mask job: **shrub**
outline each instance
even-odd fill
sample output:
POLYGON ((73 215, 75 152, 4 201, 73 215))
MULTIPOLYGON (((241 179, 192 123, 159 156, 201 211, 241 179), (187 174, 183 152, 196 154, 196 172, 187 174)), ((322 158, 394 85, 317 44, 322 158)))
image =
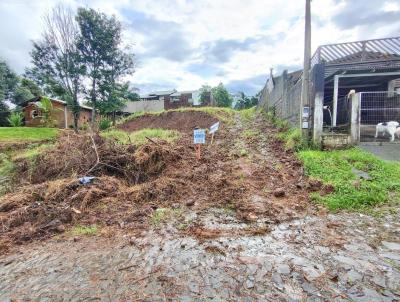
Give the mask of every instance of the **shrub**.
POLYGON ((112 123, 112 121, 110 119, 106 118, 102 118, 99 122, 99 129, 101 130, 105 130, 111 127, 112 123))
POLYGON ((23 125, 23 117, 22 113, 18 112, 13 112, 7 120, 8 120, 9 124, 13 127, 19 127, 23 125))

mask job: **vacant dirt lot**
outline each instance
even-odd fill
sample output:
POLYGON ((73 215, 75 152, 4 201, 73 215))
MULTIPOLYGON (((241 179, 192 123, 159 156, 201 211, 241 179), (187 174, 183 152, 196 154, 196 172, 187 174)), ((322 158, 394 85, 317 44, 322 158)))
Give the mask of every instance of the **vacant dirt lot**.
POLYGON ((123 146, 94 137, 62 137, 58 146, 47 154, 63 163, 63 169, 52 169, 53 162, 47 163, 40 156, 38 170, 27 169, 21 186, 0 199, 1 241, 4 255, 0 257, 0 295, 7 301, 80 301, 84 300, 139 301, 394 301, 400 298, 399 213, 395 212, 383 221, 359 214, 329 214, 309 201, 309 192, 329 193, 330 188, 306 178, 301 164, 291 152, 287 152, 274 137, 276 131, 257 113, 252 118, 236 113, 217 133, 213 145, 205 144, 201 161, 196 161, 191 132, 195 126, 208 127, 217 119, 203 112, 174 112, 159 116, 143 116, 120 127, 128 131, 152 127, 180 130, 183 136, 174 146, 154 139, 140 148, 129 145, 123 146), (80 185, 76 176, 83 176, 88 171, 97 178, 92 184, 80 185), (75 157, 64 151, 71 145, 76 147, 75 157), (46 172, 52 177, 46 181, 46 172), (92 226, 90 233, 84 227, 92 226))

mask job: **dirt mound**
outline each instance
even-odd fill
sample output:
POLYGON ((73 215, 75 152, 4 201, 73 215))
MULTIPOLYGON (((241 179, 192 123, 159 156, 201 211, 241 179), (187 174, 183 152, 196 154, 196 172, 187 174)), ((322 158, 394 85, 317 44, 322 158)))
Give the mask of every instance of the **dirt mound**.
POLYGON ((70 135, 60 138, 55 147, 42 154, 37 157, 33 166, 28 163, 25 159, 17 163, 17 172, 18 180, 34 184, 45 182, 49 180, 59 179, 74 176, 84 176, 89 175, 98 176, 105 175, 119 177, 132 184, 140 183, 161 172, 165 167, 165 162, 169 160, 170 155, 168 149, 163 141, 159 141, 155 143, 151 142, 138 148, 133 145, 122 145, 110 140, 106 140, 97 135, 92 137, 88 135, 70 135))
POLYGON ((144 115, 129 121, 119 126, 119 129, 129 132, 136 131, 145 128, 160 128, 172 130, 177 130, 181 132, 191 132, 196 127, 204 128, 208 128, 214 123, 218 121, 216 118, 204 112, 198 111, 187 111, 183 112, 175 111, 168 111, 158 115, 150 114, 144 115))
POLYGON ((70 178, 46 182, 45 183, 23 187, 15 193, 8 194, 0 198, 0 234, 7 234, 7 236, 17 242, 28 241, 35 238, 42 238, 54 233, 65 231, 65 224, 69 224, 77 220, 77 216, 83 215, 86 213, 105 197, 110 198, 115 197, 121 189, 122 183, 113 177, 101 177, 94 180, 92 184, 88 185, 83 185, 75 178, 70 178))

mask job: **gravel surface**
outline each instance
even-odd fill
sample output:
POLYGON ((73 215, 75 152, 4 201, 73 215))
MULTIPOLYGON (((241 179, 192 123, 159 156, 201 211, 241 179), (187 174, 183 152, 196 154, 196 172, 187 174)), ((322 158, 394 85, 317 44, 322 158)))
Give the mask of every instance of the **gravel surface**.
MULTIPOLYGON (((258 236, 235 236, 198 240, 168 226, 147 231, 139 236, 132 237, 128 234, 119 233, 109 238, 102 236, 55 239, 26 246, 19 252, 0 258, 0 301, 187 301, 400 301, 400 268, 399 213, 379 220, 366 215, 342 213, 308 217, 274 226, 269 234, 258 236)), ((214 210, 188 219, 196 218, 211 227, 244 228, 249 226, 237 221, 225 211, 214 210)))

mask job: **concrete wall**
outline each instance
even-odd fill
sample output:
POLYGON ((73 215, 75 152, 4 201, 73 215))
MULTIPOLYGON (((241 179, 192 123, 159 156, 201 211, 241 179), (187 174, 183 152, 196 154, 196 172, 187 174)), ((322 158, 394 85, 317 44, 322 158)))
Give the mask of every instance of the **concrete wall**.
POLYGON ((151 101, 142 101, 128 102, 126 106, 121 111, 131 113, 144 111, 145 112, 151 112, 164 110, 164 100, 155 100, 151 101))
POLYGON ((268 81, 263 89, 260 97, 259 106, 265 110, 270 111, 274 109, 278 117, 287 121, 294 127, 299 127, 299 120, 301 96, 301 79, 292 79, 291 75, 284 71, 281 76, 274 78, 274 85, 272 89, 268 81))

